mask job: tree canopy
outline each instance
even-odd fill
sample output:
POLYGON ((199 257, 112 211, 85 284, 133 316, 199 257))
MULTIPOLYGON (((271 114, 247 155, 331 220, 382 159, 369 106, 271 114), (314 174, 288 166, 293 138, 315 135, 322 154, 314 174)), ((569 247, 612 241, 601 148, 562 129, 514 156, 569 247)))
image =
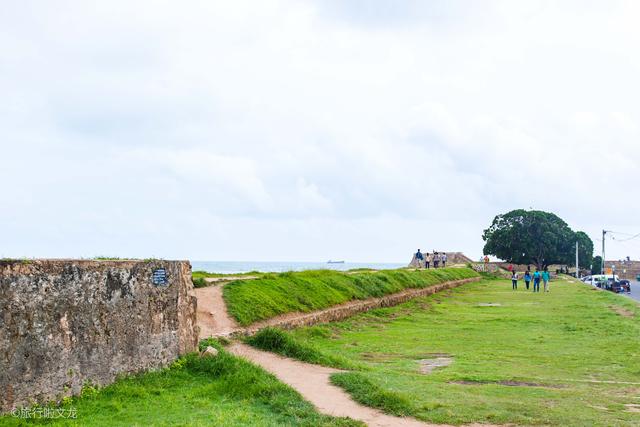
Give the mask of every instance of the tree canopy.
POLYGON ((593 258, 591 273, 594 274, 602 274, 602 257, 599 255, 593 258))
POLYGON ((579 244, 579 261, 580 267, 586 269, 590 269, 593 262, 593 256, 594 246, 593 242, 589 236, 585 233, 581 231, 577 231, 575 234, 576 238, 575 239, 579 244))
POLYGON ((555 214, 542 211, 518 209, 504 214, 497 215, 490 226, 482 233, 485 244, 483 251, 485 255, 493 255, 507 262, 519 264, 534 264, 541 269, 553 264, 573 264, 575 260, 575 242, 579 243, 580 266, 587 267, 592 263, 593 249, 593 243, 585 232, 575 232, 560 218, 555 214))

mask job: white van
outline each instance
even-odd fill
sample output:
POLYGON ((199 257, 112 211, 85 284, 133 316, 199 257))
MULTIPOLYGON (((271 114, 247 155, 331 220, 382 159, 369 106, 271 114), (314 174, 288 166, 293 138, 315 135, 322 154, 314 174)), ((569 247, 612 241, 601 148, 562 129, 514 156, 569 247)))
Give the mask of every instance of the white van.
POLYGON ((590 280, 586 283, 590 283, 593 286, 601 287, 602 284, 606 284, 609 280, 618 281, 619 281, 619 276, 617 275, 608 274, 608 275, 601 274, 599 275, 594 275, 590 276, 590 280))

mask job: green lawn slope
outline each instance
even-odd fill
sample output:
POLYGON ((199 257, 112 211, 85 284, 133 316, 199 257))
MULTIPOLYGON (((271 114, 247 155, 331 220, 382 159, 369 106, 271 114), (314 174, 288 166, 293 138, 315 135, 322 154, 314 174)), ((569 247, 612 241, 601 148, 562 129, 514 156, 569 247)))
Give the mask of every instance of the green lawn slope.
POLYGON ((308 312, 325 308, 352 300, 379 297, 401 291, 408 288, 423 288, 449 281, 477 277, 479 273, 467 268, 445 268, 436 270, 387 270, 375 272, 354 272, 348 273, 326 270, 267 274, 256 280, 231 282, 224 287, 224 296, 229 312, 241 325, 245 326, 257 321, 271 318, 281 314, 292 312, 308 312))

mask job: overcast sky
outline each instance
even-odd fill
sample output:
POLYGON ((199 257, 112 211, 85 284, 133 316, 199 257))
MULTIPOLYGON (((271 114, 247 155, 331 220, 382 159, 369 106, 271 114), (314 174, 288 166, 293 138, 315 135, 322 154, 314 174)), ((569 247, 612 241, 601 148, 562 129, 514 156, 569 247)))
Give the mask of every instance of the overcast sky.
MULTIPOLYGON (((520 207, 554 211, 575 229, 587 231, 599 248, 602 227, 628 234, 639 233, 640 120, 640 1, 402 1, 398 0, 238 1, 20 1, 0 0, 0 257, 89 257, 93 256, 156 257, 201 260, 321 261, 330 260, 408 262, 414 249, 459 250, 479 259, 483 244, 481 234, 496 214, 520 207)), ((607 254, 640 258, 640 239, 608 242, 607 254)))

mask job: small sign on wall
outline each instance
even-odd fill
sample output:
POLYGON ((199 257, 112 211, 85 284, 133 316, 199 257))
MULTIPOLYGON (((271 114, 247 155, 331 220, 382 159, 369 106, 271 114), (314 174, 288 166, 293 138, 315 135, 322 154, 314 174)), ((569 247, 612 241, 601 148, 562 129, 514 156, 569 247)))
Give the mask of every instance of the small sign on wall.
POLYGON ((164 268, 160 268, 155 270, 154 269, 152 276, 152 281, 155 286, 167 286, 168 284, 167 272, 164 268))

